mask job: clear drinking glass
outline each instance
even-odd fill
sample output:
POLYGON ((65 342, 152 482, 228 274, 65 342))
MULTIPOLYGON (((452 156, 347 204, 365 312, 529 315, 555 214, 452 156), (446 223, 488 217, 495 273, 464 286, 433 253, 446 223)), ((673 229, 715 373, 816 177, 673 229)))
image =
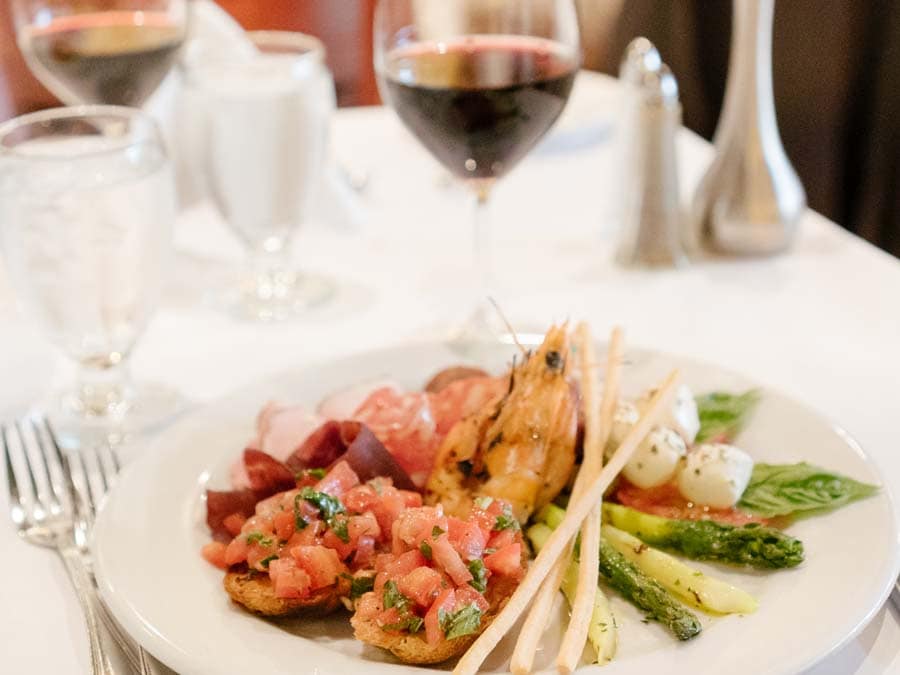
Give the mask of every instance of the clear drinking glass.
POLYGON ((135 389, 128 375, 128 358, 156 306, 171 245, 171 231, 175 213, 174 186, 170 166, 158 128, 152 119, 137 110, 110 106, 85 106, 36 112, 0 124, 0 233, 11 279, 25 306, 34 313, 50 340, 78 365, 75 385, 61 396, 62 412, 78 422, 123 423, 129 419, 142 426, 160 421, 176 403, 166 390, 151 387, 135 389))
POLYGON ((185 37, 188 18, 188 0, 11 0, 18 44, 32 72, 53 93, 66 104, 107 104, 139 107, 155 91, 173 65, 185 37))
POLYGON ((467 343, 510 338, 497 313, 486 301, 491 294, 491 267, 488 246, 486 211, 492 187, 535 146, 557 119, 566 105, 581 58, 576 9, 573 0, 379 0, 375 20, 374 58, 383 99, 393 107, 404 124, 443 166, 472 189, 475 205, 475 248, 473 280, 477 280, 477 309, 451 340, 463 348, 467 343))
POLYGON ((323 171, 328 124, 334 103, 333 82, 324 65, 324 47, 318 39, 298 33, 269 31, 247 33, 256 48, 255 53, 192 52, 184 63, 190 103, 200 114, 202 170, 212 201, 247 250, 246 266, 237 288, 226 296, 227 304, 241 317, 267 321, 287 319, 331 297, 333 285, 321 276, 297 272, 291 260, 291 242, 300 224, 305 220, 311 198, 323 171))

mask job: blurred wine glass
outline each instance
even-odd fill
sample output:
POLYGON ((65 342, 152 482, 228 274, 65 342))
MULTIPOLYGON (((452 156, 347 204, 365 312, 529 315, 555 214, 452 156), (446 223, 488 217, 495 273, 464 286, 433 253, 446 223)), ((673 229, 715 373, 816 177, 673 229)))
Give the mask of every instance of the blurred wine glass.
POLYGON ((579 30, 574 0, 379 0, 375 21, 375 65, 383 98, 391 105, 407 128, 449 172, 472 189, 475 203, 475 269, 472 278, 478 281, 476 310, 451 339, 458 345, 510 338, 493 307, 486 302, 491 293, 491 273, 486 212, 492 186, 519 163, 555 123, 567 103, 580 62, 579 30))
POLYGON ((201 172, 213 203, 246 250, 246 264, 237 287, 226 292, 226 304, 239 317, 272 322, 292 318, 329 299, 335 288, 330 280, 308 272, 298 273, 291 260, 291 247, 296 231, 307 217, 311 200, 323 173, 329 121, 335 104, 334 83, 324 63, 324 45, 314 37, 294 32, 263 31, 246 33, 255 48, 248 52, 196 51, 183 60, 189 105, 196 111, 201 172))
POLYGON ((170 250, 175 201, 172 172, 158 128, 152 119, 135 109, 109 106, 82 106, 41 111, 0 124, 0 233, 10 278, 23 304, 37 319, 52 342, 77 365, 75 384, 59 397, 62 426, 113 425, 125 431, 146 429, 169 418, 181 404, 177 394, 159 385, 133 384, 128 373, 128 358, 156 307, 170 250))
POLYGON ((86 104, 106 104, 139 107, 154 93, 173 65, 186 34, 189 0, 11 0, 18 44, 32 72, 56 96, 67 105, 86 104))

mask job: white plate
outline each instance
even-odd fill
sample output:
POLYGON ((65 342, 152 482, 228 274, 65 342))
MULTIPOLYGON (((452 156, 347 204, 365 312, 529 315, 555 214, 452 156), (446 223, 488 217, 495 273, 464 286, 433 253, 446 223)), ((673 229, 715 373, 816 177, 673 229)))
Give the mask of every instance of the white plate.
MULTIPOLYGON (((207 540, 202 497, 206 485, 226 486, 227 468, 250 435, 257 409, 270 398, 315 404, 324 394, 359 381, 387 374, 414 388, 441 366, 457 363, 459 359, 440 345, 418 345, 375 352, 272 377, 195 412, 164 433, 125 472, 98 517, 93 544, 97 577, 103 596, 125 628, 162 661, 184 675, 382 673, 394 675, 419 670, 396 664, 384 653, 353 640, 346 618, 278 624, 253 617, 231 604, 221 586, 221 573, 202 560, 198 551, 207 540)), ((760 600, 760 610, 748 617, 703 618, 703 634, 689 643, 677 643, 659 624, 642 624, 639 612, 617 598, 613 599, 619 626, 619 655, 603 672, 617 675, 653 673, 795 674, 824 658, 858 633, 883 603, 898 572, 898 537, 890 499, 884 491, 879 496, 850 505, 830 515, 798 522, 788 531, 805 542, 807 561, 797 569, 772 573, 747 572, 706 565, 698 566, 748 590, 760 600)), ((807 460, 866 482, 880 483, 876 469, 849 436, 797 403, 764 388, 762 402, 739 443, 758 460, 776 462, 807 460)), ((623 378, 627 394, 659 380, 671 367, 678 366, 694 391, 747 389, 758 384, 713 366, 661 354, 633 352, 623 378)), ((541 668, 550 668, 565 614, 560 605, 537 660, 541 668)), ((487 669, 505 670, 509 644, 502 644, 485 665, 487 669)), ((500 347, 490 351, 487 365, 498 373, 512 352, 500 347)))

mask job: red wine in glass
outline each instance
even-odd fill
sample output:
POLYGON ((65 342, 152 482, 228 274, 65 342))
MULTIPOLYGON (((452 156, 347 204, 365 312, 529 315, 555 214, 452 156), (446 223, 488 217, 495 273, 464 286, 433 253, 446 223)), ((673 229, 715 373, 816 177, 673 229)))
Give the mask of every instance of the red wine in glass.
POLYGON ((570 49, 550 40, 527 36, 472 35, 442 42, 423 42, 396 48, 386 54, 384 76, 390 102, 408 128, 453 174, 465 179, 489 179, 502 176, 529 152, 561 114, 571 91, 578 66, 577 56, 570 49))
POLYGON ((69 102, 113 104, 138 107, 154 92, 171 68, 183 39, 185 29, 172 21, 165 12, 110 11, 61 16, 40 27, 30 27, 20 33, 20 46, 33 71, 50 89, 69 102))

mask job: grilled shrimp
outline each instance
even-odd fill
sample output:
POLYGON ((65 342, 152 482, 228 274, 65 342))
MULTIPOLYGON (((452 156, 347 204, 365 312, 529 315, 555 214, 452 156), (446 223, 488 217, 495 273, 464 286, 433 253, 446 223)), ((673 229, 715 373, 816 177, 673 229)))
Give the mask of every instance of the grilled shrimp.
POLYGON ((566 484, 574 465, 577 428, 577 392, 568 379, 568 360, 570 348, 567 326, 551 327, 539 349, 529 355, 521 365, 514 365, 510 373, 510 385, 506 394, 486 404, 482 409, 457 423, 442 443, 426 489, 426 502, 443 504, 445 512, 462 517, 466 515, 474 498, 484 496, 502 498, 512 504, 514 515, 523 523, 533 511, 552 500, 566 484))

